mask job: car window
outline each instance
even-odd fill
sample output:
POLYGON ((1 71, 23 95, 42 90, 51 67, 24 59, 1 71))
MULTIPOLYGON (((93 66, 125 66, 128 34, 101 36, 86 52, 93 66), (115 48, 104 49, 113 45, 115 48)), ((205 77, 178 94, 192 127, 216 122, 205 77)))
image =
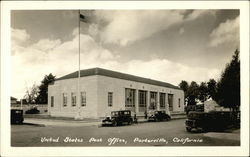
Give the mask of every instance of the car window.
POLYGON ((129 115, 131 113, 127 111, 123 113, 126 115, 129 115))
POLYGON ((112 112, 112 114, 111 112, 112 116, 118 116, 118 112, 112 112))

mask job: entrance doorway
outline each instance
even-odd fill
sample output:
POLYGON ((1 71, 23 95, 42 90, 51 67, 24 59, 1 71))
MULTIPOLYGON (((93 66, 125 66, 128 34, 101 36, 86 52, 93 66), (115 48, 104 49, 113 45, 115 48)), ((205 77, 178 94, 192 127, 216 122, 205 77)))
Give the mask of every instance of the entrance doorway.
POLYGON ((138 100, 139 104, 139 112, 145 112, 146 111, 147 103, 147 91, 139 90, 138 95, 139 102, 138 100))
POLYGON ((168 94, 168 101, 169 107, 169 111, 173 111, 173 94, 168 94))

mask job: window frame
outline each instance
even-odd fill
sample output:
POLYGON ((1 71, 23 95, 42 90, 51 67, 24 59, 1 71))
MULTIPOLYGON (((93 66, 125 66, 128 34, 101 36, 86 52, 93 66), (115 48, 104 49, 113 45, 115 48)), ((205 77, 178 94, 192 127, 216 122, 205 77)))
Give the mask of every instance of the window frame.
POLYGON ((87 92, 83 91, 81 93, 81 106, 83 107, 87 105, 86 93, 87 92))
POLYGON ((63 99, 63 107, 66 107, 67 105, 67 93, 62 93, 63 99))
POLYGON ((51 96, 51 107, 54 107, 54 96, 51 96))
POLYGON ((113 105, 113 92, 108 92, 108 107, 112 107, 113 105))
POLYGON ((73 93, 72 91, 71 96, 71 105, 72 107, 76 107, 77 101, 76 103, 77 99, 77 97, 74 91, 73 93))
POLYGON ((180 109, 181 105, 181 100, 182 99, 178 98, 178 106, 180 109))

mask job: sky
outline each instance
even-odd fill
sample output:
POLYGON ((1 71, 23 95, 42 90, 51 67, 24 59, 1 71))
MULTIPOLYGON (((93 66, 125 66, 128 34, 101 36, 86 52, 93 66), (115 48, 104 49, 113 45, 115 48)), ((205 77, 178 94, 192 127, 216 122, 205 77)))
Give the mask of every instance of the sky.
MULTIPOLYGON (((183 80, 190 82, 195 81, 198 83, 212 79, 218 80, 226 64, 231 60, 234 51, 239 47, 239 10, 80 10, 81 14, 85 16, 85 21, 80 23, 80 47, 81 69, 98 67, 130 74, 166 82, 177 85, 183 80)), ((44 76, 51 73, 58 78, 78 70, 79 43, 78 22, 78 10, 15 10, 11 12, 11 70, 12 78, 11 95, 19 99, 25 95, 25 90, 35 84, 39 86, 44 76)))

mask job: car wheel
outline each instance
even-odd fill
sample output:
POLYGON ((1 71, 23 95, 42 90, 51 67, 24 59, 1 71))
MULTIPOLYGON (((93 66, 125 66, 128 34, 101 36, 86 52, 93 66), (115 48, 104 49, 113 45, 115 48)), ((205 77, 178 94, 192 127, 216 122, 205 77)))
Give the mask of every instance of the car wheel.
POLYGON ((132 121, 130 119, 128 122, 128 125, 131 125, 132 123, 132 121))
POLYGON ((186 126, 186 131, 191 132, 191 128, 187 127, 186 126))
POLYGON ((201 132, 205 132, 204 128, 200 127, 197 127, 196 129, 197 131, 203 133, 201 132))
POLYGON ((112 124, 114 127, 117 126, 117 122, 115 121, 113 121, 112 124))

